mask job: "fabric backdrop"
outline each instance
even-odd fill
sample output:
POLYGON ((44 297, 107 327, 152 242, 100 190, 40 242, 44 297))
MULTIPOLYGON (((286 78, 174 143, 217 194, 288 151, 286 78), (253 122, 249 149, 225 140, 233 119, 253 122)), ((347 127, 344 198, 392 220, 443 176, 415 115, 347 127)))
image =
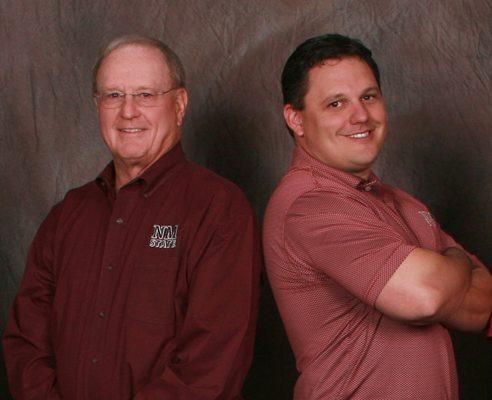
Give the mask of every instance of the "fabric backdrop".
MULTIPOLYGON (((184 147, 189 157, 234 181, 246 192, 260 220, 268 198, 289 163, 293 144, 283 124, 279 78, 285 58, 305 38, 332 31, 359 38, 372 49, 381 69, 383 90, 390 115, 390 134, 375 171, 385 180, 406 190, 425 202, 448 232, 490 266, 492 262, 491 227, 492 111, 491 102, 492 40, 492 4, 490 0, 335 0, 331 1, 265 0, 108 1, 2 0, 0 6, 0 332, 4 327, 6 314, 21 279, 28 247, 41 220, 67 190, 94 178, 110 158, 99 136, 90 89, 91 68, 101 42, 117 35, 135 33, 155 36, 172 45, 186 66, 191 101, 185 125, 184 147)), ((296 374, 293 358, 266 281, 264 281, 262 304, 254 362, 244 389, 246 399, 290 399, 296 374)), ((491 399, 492 347, 479 335, 454 334, 463 399, 491 399)), ((0 398, 8 398, 4 371, 0 371, 0 398)))

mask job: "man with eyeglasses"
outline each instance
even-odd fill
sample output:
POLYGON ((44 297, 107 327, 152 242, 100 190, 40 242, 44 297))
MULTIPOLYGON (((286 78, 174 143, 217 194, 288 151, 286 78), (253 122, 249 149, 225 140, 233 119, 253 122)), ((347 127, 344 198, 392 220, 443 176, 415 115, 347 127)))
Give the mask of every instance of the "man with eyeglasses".
POLYGON ((25 274, 12 308, 3 340, 11 393, 15 399, 182 399, 239 399, 242 384, 251 361, 259 293, 260 253, 252 211, 242 192, 233 184, 186 159, 180 144, 181 130, 188 99, 181 62, 173 51, 161 42, 150 38, 131 36, 116 39, 103 49, 93 71, 93 90, 102 136, 113 157, 112 161, 95 180, 68 193, 63 201, 54 207, 38 231, 29 253, 25 274))

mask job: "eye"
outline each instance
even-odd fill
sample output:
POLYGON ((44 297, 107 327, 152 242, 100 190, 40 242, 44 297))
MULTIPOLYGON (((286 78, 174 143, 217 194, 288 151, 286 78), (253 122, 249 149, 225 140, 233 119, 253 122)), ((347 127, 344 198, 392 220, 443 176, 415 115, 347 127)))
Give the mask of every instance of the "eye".
POLYGON ((104 94, 103 93, 103 98, 104 98, 108 100, 117 99, 123 96, 123 94, 119 92, 109 92, 104 94))
POLYGON ((368 94, 366 94, 362 96, 362 100, 367 101, 371 101, 377 98, 377 95, 372 93, 368 94))
POLYGON ((339 108, 342 104, 343 103, 339 100, 335 101, 334 101, 328 104, 328 107, 331 108, 339 108))
POLYGON ((153 93, 149 92, 140 92, 135 94, 138 98, 143 99, 151 99, 154 95, 153 93))

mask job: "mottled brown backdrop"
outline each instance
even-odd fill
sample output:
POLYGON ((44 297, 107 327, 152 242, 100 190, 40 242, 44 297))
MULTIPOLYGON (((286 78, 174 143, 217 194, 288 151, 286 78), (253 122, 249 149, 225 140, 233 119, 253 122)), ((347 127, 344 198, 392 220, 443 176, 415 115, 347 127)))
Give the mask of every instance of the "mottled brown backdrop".
MULTIPOLYGON (((390 136, 376 169, 383 179, 401 187, 426 202, 448 232, 492 266, 491 226, 492 216, 492 138, 491 78, 492 64, 492 0, 335 0, 331 1, 267 0, 108 1, 4 0, 0 2, 0 288, 0 332, 4 327, 6 314, 21 278, 28 247, 41 220, 68 189, 94 178, 110 158, 99 137, 90 90, 90 70, 100 42, 120 34, 135 33, 155 36, 169 43, 182 58, 187 70, 191 102, 185 127, 184 146, 190 158, 235 181, 246 192, 260 220, 270 193, 287 167, 293 144, 283 125, 279 77, 285 59, 295 46, 309 36, 335 31, 362 39, 373 50, 381 68, 383 88, 390 114, 390 136)), ((296 374, 294 362, 268 288, 265 282, 255 359, 244 390, 247 399, 289 400, 296 374)), ((491 399, 492 348, 480 335, 454 335, 463 399, 491 399)), ((0 371, 0 398, 8 398, 4 371, 0 371)))

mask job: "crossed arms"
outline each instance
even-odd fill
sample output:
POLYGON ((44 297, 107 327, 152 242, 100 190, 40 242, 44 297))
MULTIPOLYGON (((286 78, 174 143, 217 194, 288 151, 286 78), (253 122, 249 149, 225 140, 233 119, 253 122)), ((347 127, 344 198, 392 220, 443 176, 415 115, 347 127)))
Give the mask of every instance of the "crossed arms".
POLYGON ((421 248, 414 249, 396 271, 381 292, 376 301, 375 307, 388 316, 416 324, 424 324, 439 322, 450 328, 466 331, 477 331, 484 328, 489 318, 492 308, 492 277, 487 268, 480 263, 474 264, 470 257, 461 249, 454 247, 449 247, 441 253, 421 248))
POLYGON ((415 240, 381 218, 359 199, 328 190, 309 192, 298 198, 288 211, 285 228, 286 245, 293 257, 324 272, 333 280, 357 297, 392 318, 416 325, 440 323, 450 328, 468 331, 477 331, 484 328, 492 310, 492 277, 486 267, 475 257, 468 254, 451 238, 437 226, 433 228, 427 226, 427 237, 434 236, 434 247, 419 246, 415 240), (319 204, 326 205, 320 209, 319 204))

